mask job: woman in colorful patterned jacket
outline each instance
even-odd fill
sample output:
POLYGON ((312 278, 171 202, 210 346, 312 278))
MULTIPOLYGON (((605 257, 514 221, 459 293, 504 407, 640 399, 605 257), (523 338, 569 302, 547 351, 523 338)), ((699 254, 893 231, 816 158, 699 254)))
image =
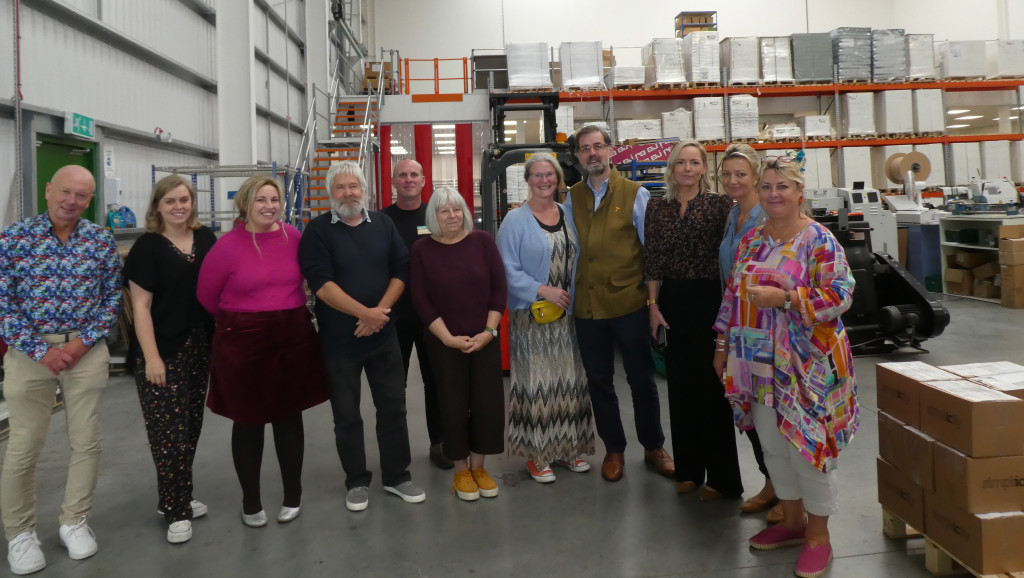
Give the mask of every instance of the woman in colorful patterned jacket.
POLYGON ((848 445, 860 422, 850 343, 839 316, 850 307, 854 283, 843 249, 828 230, 802 213, 803 177, 798 163, 789 157, 765 157, 760 170, 759 198, 768 221, 743 237, 714 328, 717 333, 714 367, 722 378, 741 430, 756 429, 761 440, 768 469, 784 511, 784 521, 753 536, 749 542, 754 549, 773 549, 787 545, 804 544, 794 573, 802 577, 816 577, 827 570, 832 554, 827 523, 837 506, 836 470, 839 454, 848 445))

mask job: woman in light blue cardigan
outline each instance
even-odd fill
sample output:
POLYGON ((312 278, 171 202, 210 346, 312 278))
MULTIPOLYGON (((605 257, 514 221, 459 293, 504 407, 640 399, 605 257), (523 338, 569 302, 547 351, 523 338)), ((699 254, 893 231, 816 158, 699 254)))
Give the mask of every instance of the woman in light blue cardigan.
POLYGON ((591 405, 585 373, 580 357, 573 324, 570 314, 579 244, 572 220, 554 199, 563 184, 563 174, 558 162, 550 154, 533 154, 525 164, 525 177, 529 187, 527 201, 523 206, 508 213, 498 232, 497 242, 507 275, 510 331, 511 383, 509 418, 509 454, 527 458, 527 470, 536 481, 546 483, 556 481, 550 465, 557 464, 576 472, 587 472, 591 465, 581 457, 595 452, 591 405), (564 313, 555 321, 540 323, 535 320, 531 306, 542 299, 564 313))

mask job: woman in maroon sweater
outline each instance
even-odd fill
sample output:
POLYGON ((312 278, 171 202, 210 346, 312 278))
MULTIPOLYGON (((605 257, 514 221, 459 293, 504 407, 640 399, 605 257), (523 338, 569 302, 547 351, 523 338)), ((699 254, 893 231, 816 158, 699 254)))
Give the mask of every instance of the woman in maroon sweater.
POLYGON ((459 498, 469 501, 498 495, 498 486, 483 467, 485 455, 502 453, 504 449, 504 390, 497 328, 505 308, 507 291, 504 267, 493 238, 487 232, 473 231, 472 214, 458 192, 448 187, 443 187, 433 193, 426 210, 426 225, 432 236, 416 241, 411 250, 410 277, 413 304, 427 329, 426 341, 438 390, 443 436, 443 452, 456 465, 452 490, 459 498))

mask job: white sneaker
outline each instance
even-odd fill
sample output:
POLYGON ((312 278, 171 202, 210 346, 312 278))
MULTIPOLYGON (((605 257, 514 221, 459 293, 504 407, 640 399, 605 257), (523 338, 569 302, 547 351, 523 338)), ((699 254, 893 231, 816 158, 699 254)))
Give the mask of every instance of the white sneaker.
POLYGON ((41 543, 38 539, 35 531, 21 533, 8 543, 8 560, 12 574, 19 575, 30 574, 44 569, 46 565, 45 558, 40 548, 41 543))
POLYGON ((168 542, 175 544, 189 541, 192 536, 192 526, 191 521, 185 520, 184 520, 171 523, 168 528, 167 537, 168 542))
POLYGON ((77 524, 71 525, 61 525, 59 532, 60 543, 67 548, 70 558, 74 560, 81 560, 92 556, 97 552, 98 548, 94 533, 87 524, 86 516, 82 516, 77 524))
MULTIPOLYGON (((197 500, 191 500, 190 504, 192 511, 193 519, 198 518, 204 516, 208 513, 208 506, 204 503, 197 500)), ((164 515, 164 511, 158 508, 157 513, 162 516, 164 515)))

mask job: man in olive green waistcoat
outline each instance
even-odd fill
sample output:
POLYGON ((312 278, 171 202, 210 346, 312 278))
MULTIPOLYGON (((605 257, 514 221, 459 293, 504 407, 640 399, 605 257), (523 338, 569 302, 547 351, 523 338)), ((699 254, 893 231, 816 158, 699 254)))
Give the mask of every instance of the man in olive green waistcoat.
POLYGON ((587 374, 597 430, 607 449, 601 472, 607 481, 617 481, 622 478, 626 440, 613 381, 615 345, 619 347, 632 396, 637 436, 645 451, 645 460, 664 476, 674 476, 674 462, 663 446, 665 440, 660 420, 660 406, 650 350, 649 324, 643 273, 644 216, 650 195, 642 186, 621 176, 611 164, 611 139, 603 129, 589 124, 575 134, 576 155, 585 169, 585 179, 571 188, 565 205, 578 231, 580 249, 576 278, 573 311, 582 360, 587 374))

